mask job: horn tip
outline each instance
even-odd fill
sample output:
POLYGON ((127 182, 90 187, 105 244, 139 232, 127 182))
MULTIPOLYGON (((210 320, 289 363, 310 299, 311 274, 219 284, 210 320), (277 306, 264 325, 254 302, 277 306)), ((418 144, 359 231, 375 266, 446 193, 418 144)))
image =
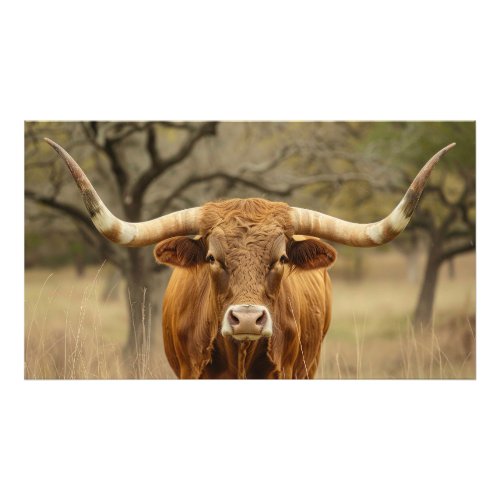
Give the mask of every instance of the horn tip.
POLYGON ((55 142, 49 138, 45 136, 43 140, 47 143, 54 149, 57 151, 61 150, 60 149, 60 146, 55 142))
POLYGON ((452 143, 451 143, 441 150, 441 153, 444 154, 448 152, 451 149, 456 146, 456 143, 454 142, 452 143))
POLYGON ((434 166, 436 162, 440 160, 444 155, 448 153, 449 150, 456 146, 456 143, 451 143, 436 153, 432 159, 431 158, 430 163, 434 166))

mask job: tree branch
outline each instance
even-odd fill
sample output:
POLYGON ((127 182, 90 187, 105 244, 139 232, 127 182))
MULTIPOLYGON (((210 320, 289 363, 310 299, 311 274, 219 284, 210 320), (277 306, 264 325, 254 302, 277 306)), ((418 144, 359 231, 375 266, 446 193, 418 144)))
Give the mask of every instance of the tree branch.
POLYGON ((139 124, 132 122, 125 122, 119 125, 122 125, 121 130, 117 131, 111 136, 107 138, 108 141, 114 144, 122 141, 127 138, 134 133, 141 132, 145 130, 150 128, 153 122, 147 122, 139 124))
MULTIPOLYGON (((445 235, 446 240, 451 239, 457 239, 470 238, 471 234, 471 230, 453 230, 455 231, 450 231, 446 233, 446 237, 445 235)), ((474 229, 475 231, 475 226, 474 229)))
POLYGON ((129 177, 127 172, 123 167, 114 148, 114 142, 110 140, 105 140, 103 149, 105 152, 110 162, 112 171, 116 180, 119 190, 119 192, 123 199, 124 192, 129 180, 129 177))
POLYGON ((47 197, 39 193, 26 189, 25 192, 25 197, 36 202, 49 207, 57 210, 84 224, 88 228, 95 230, 95 228, 89 218, 88 214, 81 211, 72 206, 49 197, 47 197))
POLYGON ((186 130, 190 132, 194 132, 196 131, 196 127, 192 124, 188 122, 175 122, 165 121, 161 121, 157 124, 166 128, 175 128, 183 130, 186 130))
POLYGON ((151 159, 151 167, 156 168, 159 162, 159 157, 157 147, 157 139, 156 132, 153 125, 147 129, 146 135, 147 133, 146 147, 151 159))
POLYGON ((169 195, 162 199, 156 211, 157 216, 163 215, 168 209, 173 200, 182 196, 182 193, 192 186, 202 183, 209 182, 213 180, 221 179, 236 184, 240 184, 258 191, 278 196, 287 196, 300 186, 290 186, 280 189, 273 189, 263 186, 262 182, 250 180, 223 172, 217 172, 202 176, 189 178, 175 188, 169 195))
POLYGON ((83 240, 92 248, 97 248, 102 257, 104 257, 122 271, 126 271, 128 262, 115 251, 115 247, 109 244, 109 242, 99 234, 94 231, 90 231, 85 227, 78 223, 76 223, 77 229, 83 240))
POLYGON ((110 163, 111 169, 123 203, 125 189, 129 181, 128 173, 123 167, 119 159, 114 146, 118 142, 130 134, 139 130, 137 126, 130 129, 121 135, 115 134, 115 136, 111 138, 105 137, 103 143, 98 139, 99 131, 98 122, 90 122, 88 126, 85 122, 81 125, 87 137, 95 148, 105 154, 105 155, 110 163))
POLYGON ((72 206, 49 197, 40 194, 30 190, 25 190, 25 197, 35 202, 51 208, 58 211, 72 219, 76 222, 80 232, 84 231, 97 237, 91 240, 85 238, 94 247, 99 247, 102 253, 111 261, 121 265, 124 261, 118 257, 112 246, 97 230, 91 221, 87 213, 83 212, 72 206))
POLYGON ((139 213, 145 191, 149 187, 151 183, 167 170, 171 167, 181 162, 187 158, 197 143, 206 136, 215 135, 217 124, 216 122, 207 122, 196 129, 183 144, 178 151, 168 158, 162 161, 158 161, 142 174, 137 180, 130 193, 134 212, 139 213))
POLYGON ((268 172, 278 166, 284 161, 297 153, 300 150, 294 145, 286 145, 271 159, 258 164, 244 163, 239 169, 240 173, 244 173, 249 172, 256 174, 261 173, 268 172))
MULTIPOLYGON (((180 197, 184 191, 197 184, 208 182, 215 180, 225 180, 231 185, 238 184, 252 189, 260 193, 282 197, 289 196, 295 191, 306 186, 321 183, 328 183, 332 185, 333 190, 339 189, 344 183, 355 181, 364 181, 377 188, 378 184, 373 182, 369 175, 361 173, 353 172, 349 172, 342 174, 321 174, 298 178, 288 177, 284 177, 289 183, 277 185, 276 180, 269 179, 265 182, 260 178, 252 179, 233 174, 223 171, 218 171, 202 176, 188 178, 174 189, 170 194, 160 200, 156 200, 153 204, 158 206, 154 216, 161 216, 169 210, 170 206, 174 199, 180 197)), ((283 182, 283 175, 279 178, 283 182)))
POLYGON ((460 254, 475 250, 476 248, 476 241, 471 241, 461 246, 450 249, 442 253, 440 257, 439 262, 441 263, 454 257, 460 254))
POLYGON ((427 192, 427 194, 433 193, 437 194, 437 195, 439 199, 443 204, 444 205, 450 208, 456 206, 458 202, 454 203, 447 199, 442 188, 442 186, 439 186, 430 184, 425 187, 425 192, 427 192))

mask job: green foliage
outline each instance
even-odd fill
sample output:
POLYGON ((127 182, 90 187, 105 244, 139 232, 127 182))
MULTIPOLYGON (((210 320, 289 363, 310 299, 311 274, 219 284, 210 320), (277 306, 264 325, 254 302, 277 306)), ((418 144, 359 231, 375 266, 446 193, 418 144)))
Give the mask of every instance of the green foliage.
POLYGON ((82 266, 99 263, 100 259, 94 249, 84 244, 77 234, 69 232, 48 231, 45 235, 39 230, 32 231, 30 230, 25 232, 25 267, 43 266, 41 267, 57 268, 68 265, 73 265, 82 266))

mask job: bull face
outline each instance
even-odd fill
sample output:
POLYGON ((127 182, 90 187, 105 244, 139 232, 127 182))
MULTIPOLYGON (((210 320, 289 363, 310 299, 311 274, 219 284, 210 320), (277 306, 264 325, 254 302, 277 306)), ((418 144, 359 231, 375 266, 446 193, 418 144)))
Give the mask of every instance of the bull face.
POLYGON ((275 221, 252 221, 239 218, 238 224, 222 223, 211 229, 203 236, 194 239, 182 236, 167 239, 157 245, 154 252, 156 260, 162 264, 187 268, 201 266, 211 284, 210 289, 218 314, 218 330, 222 335, 239 341, 256 340, 273 335, 273 322, 275 305, 281 289, 282 282, 290 273, 316 269, 332 265, 336 257, 336 252, 332 247, 317 239, 287 236, 285 228, 277 226, 275 221))

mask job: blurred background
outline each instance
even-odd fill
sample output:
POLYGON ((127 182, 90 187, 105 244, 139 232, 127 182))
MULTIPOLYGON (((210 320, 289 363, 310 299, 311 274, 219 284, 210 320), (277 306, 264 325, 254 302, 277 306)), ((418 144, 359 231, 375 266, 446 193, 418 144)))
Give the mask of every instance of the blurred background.
POLYGON ((331 271, 333 282, 333 321, 325 340, 316 378, 475 378, 475 122, 113 122, 25 122, 25 378, 174 378, 163 352, 160 317, 162 297, 171 270, 154 262, 152 248, 132 249, 116 247, 99 235, 92 225, 73 180, 62 161, 42 139, 47 136, 60 144, 77 160, 110 210, 124 220, 140 221, 216 199, 238 197, 261 197, 319 211, 356 222, 371 222, 386 216, 399 201, 418 171, 435 152, 453 141, 458 144, 437 164, 409 226, 396 240, 380 248, 358 249, 335 245, 339 256, 331 271))

